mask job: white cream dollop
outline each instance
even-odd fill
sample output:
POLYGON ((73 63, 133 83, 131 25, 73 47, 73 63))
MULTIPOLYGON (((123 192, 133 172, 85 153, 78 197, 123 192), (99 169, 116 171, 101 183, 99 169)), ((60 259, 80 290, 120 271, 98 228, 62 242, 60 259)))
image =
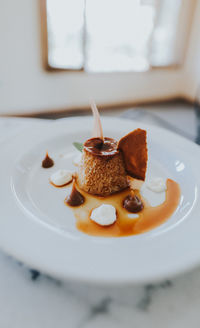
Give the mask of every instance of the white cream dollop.
POLYGON ((144 181, 130 177, 128 177, 129 184, 131 188, 131 189, 136 190, 140 190, 144 182, 144 181))
POLYGON ((116 209, 112 205, 106 204, 102 204, 102 205, 98 207, 93 210, 90 217, 92 221, 93 221, 100 225, 105 226, 113 224, 116 220, 116 209))
POLYGON ((158 193, 163 192, 166 190, 166 182, 163 178, 159 177, 156 177, 150 180, 150 181, 146 183, 147 188, 154 192, 158 193))
POLYGON ((68 170, 61 169, 57 171, 51 175, 50 180, 53 184, 57 186, 61 186, 66 184, 72 181, 73 175, 73 173, 72 172, 68 170))

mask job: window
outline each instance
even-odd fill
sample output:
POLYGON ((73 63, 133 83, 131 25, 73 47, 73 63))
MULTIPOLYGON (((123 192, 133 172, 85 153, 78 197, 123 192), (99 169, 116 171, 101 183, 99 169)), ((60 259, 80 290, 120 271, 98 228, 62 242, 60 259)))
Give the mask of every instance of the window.
POLYGON ((84 70, 88 72, 111 72, 146 71, 151 67, 177 65, 181 63, 182 57, 187 40, 186 33, 182 35, 179 27, 182 26, 184 30, 188 29, 190 12, 188 8, 189 1, 179 0, 71 0, 46 0, 47 22, 48 50, 48 67, 57 69, 84 70), (182 19, 184 15, 184 28, 182 19))

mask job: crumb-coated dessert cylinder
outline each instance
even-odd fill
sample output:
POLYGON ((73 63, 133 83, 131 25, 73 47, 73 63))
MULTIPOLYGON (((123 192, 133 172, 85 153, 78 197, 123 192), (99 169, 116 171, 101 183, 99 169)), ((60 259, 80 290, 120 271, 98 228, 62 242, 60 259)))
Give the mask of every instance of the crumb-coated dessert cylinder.
POLYGON ((123 159, 121 151, 117 149, 117 143, 114 139, 108 138, 104 138, 104 142, 99 138, 91 138, 86 141, 84 145, 82 159, 78 169, 77 178, 77 182, 80 188, 87 192, 91 194, 102 196, 106 196, 124 189, 128 187, 127 176, 123 159))

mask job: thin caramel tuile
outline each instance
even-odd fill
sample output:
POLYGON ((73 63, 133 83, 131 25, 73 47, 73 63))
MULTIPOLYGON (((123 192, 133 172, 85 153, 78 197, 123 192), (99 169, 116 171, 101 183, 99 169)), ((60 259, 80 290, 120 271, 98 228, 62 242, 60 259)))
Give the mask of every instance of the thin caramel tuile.
POLYGON ((93 113, 94 121, 93 135, 91 136, 94 138, 99 138, 102 140, 102 144, 104 142, 103 131, 100 117, 99 112, 95 103, 96 102, 91 102, 91 108, 93 113))
POLYGON ((118 144, 118 149, 122 152, 127 173, 129 175, 134 178, 139 179, 144 181, 146 173, 148 156, 147 152, 146 131, 141 129, 136 129, 128 134, 121 138, 118 144))

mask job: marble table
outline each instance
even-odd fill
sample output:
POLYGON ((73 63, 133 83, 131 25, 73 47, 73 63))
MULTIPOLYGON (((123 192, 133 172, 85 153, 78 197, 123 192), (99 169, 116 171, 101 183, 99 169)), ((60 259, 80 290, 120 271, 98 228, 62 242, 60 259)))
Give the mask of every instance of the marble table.
MULTIPOLYGON (((139 286, 116 287, 92 286, 59 281, 41 274, 33 268, 28 268, 0 251, 0 327, 5 328, 9 327, 20 328, 65 328, 100 328, 104 327, 113 328, 145 327, 152 328, 158 327, 183 328, 189 327, 194 328, 200 328, 200 267, 173 279, 160 282, 156 284, 150 284, 139 286)), ((190 110, 181 111, 157 111, 131 110, 120 113, 122 116, 165 127, 184 135, 191 139, 196 139, 196 121, 194 112, 190 110)), ((16 133, 31 124, 39 124, 37 119, 0 118, 0 141, 7 137, 14 137, 16 133)))

